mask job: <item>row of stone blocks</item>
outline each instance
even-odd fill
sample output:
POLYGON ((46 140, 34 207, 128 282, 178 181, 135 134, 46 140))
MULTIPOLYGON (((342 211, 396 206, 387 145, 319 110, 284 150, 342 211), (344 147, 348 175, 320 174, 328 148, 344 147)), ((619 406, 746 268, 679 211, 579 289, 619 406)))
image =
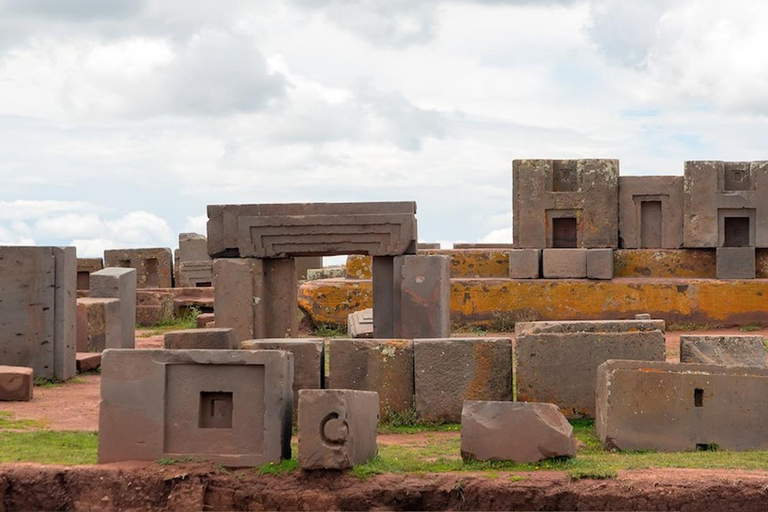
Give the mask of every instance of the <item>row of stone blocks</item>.
POLYGON ((556 279, 573 278, 571 279, 583 278, 608 280, 614 277, 614 262, 613 249, 587 249, 573 248, 569 249, 512 249, 509 254, 509 261, 510 277, 514 279, 537 279, 542 277, 556 279))

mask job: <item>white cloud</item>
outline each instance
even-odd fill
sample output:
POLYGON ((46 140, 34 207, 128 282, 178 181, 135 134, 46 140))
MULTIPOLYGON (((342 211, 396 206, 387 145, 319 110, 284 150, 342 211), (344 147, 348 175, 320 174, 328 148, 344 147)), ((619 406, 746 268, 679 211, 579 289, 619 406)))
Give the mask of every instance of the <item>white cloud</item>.
POLYGON ((196 233, 206 235, 207 233, 207 215, 200 215, 198 216, 187 216, 185 225, 182 232, 189 233, 196 233))

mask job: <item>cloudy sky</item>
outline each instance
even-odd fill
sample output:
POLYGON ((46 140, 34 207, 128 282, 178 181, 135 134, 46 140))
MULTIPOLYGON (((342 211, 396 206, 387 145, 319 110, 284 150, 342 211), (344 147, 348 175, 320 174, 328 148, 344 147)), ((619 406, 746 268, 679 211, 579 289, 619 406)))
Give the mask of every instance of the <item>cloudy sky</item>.
POLYGON ((684 159, 768 160, 768 2, 757 0, 644 0, 241 0, 0 0, 0 244, 76 245, 80 256, 94 256, 111 247, 176 246, 179 231, 205 232, 206 204, 331 201, 417 200, 421 241, 511 241, 511 161, 516 158, 620 158, 622 174, 682 174, 684 159))

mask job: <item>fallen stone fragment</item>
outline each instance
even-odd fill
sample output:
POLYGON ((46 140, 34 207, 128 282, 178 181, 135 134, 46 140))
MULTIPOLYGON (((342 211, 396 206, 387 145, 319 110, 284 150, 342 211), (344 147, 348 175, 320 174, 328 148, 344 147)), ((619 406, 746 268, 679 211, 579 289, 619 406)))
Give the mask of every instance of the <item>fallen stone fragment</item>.
POLYGON ((33 393, 34 372, 32 368, 16 366, 0 366, 0 401, 28 401, 32 399, 33 393))
POLYGON ((766 359, 765 339, 761 336, 718 336, 696 335, 681 335, 680 340, 680 355, 681 363, 689 363, 702 364, 767 368, 766 359))

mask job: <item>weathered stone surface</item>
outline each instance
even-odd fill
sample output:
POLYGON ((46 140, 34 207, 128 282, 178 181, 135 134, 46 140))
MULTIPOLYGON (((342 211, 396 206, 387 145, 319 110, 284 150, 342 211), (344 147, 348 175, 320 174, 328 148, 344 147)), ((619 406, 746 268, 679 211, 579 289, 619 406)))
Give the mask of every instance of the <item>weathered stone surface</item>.
POLYGON ((617 329, 634 324, 653 324, 655 321, 620 321, 602 331, 592 330, 595 326, 583 326, 590 330, 579 331, 579 326, 569 327, 560 324, 551 329, 529 328, 530 324, 517 324, 516 329, 516 361, 517 399, 521 401, 555 403, 568 418, 594 417, 595 378, 598 366, 609 359, 625 359, 655 361, 665 361, 665 341, 663 330, 626 331, 622 332, 617 329))
POLYGON ((322 279, 341 278, 346 277, 346 270, 345 266, 331 266, 329 267, 324 267, 309 269, 306 274, 306 280, 310 281, 322 279))
POLYGON ((102 258, 77 258, 77 290, 89 290, 90 274, 104 268, 102 258))
POLYGON ((195 349, 218 350, 235 350, 239 348, 238 344, 235 339, 234 330, 230 328, 204 328, 200 329, 191 329, 168 332, 164 334, 164 349, 195 349))
POLYGON ((76 331, 76 256, 74 247, 0 247, 0 298, 2 302, 0 309, 0 361, 7 365, 32 367, 37 376, 67 380, 75 375, 76 331))
POLYGON ((510 338, 448 338, 444 339, 414 339, 415 404, 417 415, 422 420, 447 423, 461 422, 462 408, 465 400, 512 401, 512 343, 510 338))
POLYGON ((541 333, 605 333, 642 332, 665 331, 666 325, 664 321, 656 319, 653 320, 649 319, 619 320, 564 321, 519 322, 515 326, 516 337, 523 335, 541 333))
POLYGON ((140 326, 155 326, 167 321, 172 320, 174 316, 174 293, 141 289, 136 291, 136 324, 140 326))
POLYGON ((179 233, 179 262, 197 262, 211 259, 207 251, 207 240, 204 234, 193 233, 179 233))
POLYGON ((635 315, 635 320, 651 320, 651 315, 647 313, 640 313, 635 315))
POLYGON ((134 460, 193 457, 232 467, 253 467, 291 457, 292 354, 278 351, 208 350, 110 350, 103 352, 102 369, 98 459, 100 463, 134 460))
POLYGON ((81 352, 76 353, 76 365, 78 374, 97 370, 101 364, 101 353, 81 352))
POLYGON ((320 338, 306 338, 296 339, 292 338, 280 339, 247 340, 240 343, 240 348, 247 350, 280 350, 293 353, 294 368, 293 391, 294 411, 298 411, 298 403, 299 391, 303 389, 323 389, 325 382, 325 359, 324 340, 320 338))
POLYGON ((572 427, 555 405, 543 403, 508 402, 502 401, 465 401, 461 417, 461 453, 464 460, 497 461, 513 461, 519 463, 530 463, 556 457, 572 457, 576 455, 576 444, 572 427))
POLYGON ((767 368, 765 338, 761 336, 722 336, 700 335, 680 335, 680 362, 686 363, 734 366, 743 366, 767 368))
POLYGON ((196 324, 197 328, 204 328, 210 323, 215 321, 215 313, 200 313, 196 318, 196 324))
POLYGON ((683 246, 683 177, 675 176, 632 176, 619 178, 619 234, 621 247, 631 249, 651 249, 662 248, 675 249, 683 246))
POLYGON ((587 275, 587 249, 544 249, 542 258, 543 278, 558 279, 585 278, 587 275))
POLYGON ((137 310, 136 305, 137 301, 136 286, 136 270, 127 268, 107 268, 91 274, 91 286, 90 297, 95 298, 114 298, 120 300, 121 316, 121 331, 120 348, 135 348, 135 328, 137 324, 137 310))
POLYGON ((33 395, 34 369, 28 367, 0 365, 0 401, 28 401, 32 399, 33 395))
POLYGON ((132 348, 121 346, 122 338, 122 311, 120 299, 84 298, 79 298, 77 302, 77 352, 100 352, 107 348, 132 348))
POLYGON ((323 256, 353 254, 387 255, 392 256, 408 253, 413 254, 416 250, 417 232, 415 214, 417 205, 413 202, 401 202, 373 203, 312 203, 244 205, 208 205, 208 252, 212 257, 278 258, 302 256, 323 256))
POLYGON ((438 242, 433 243, 429 243, 419 242, 417 245, 417 250, 419 251, 423 251, 440 250, 442 245, 438 242))
POLYGON ((305 257, 300 257, 296 258, 296 272, 298 281, 303 281, 308 279, 308 271, 311 269, 318 269, 323 268, 323 256, 309 256, 305 257))
POLYGON ((414 391, 414 361, 412 340, 378 339, 363 340, 345 339, 330 339, 329 344, 329 371, 326 387, 330 389, 348 389, 370 391, 375 391, 379 394, 380 404, 380 416, 385 419, 389 411, 394 412, 403 412, 412 408, 414 391))
POLYGON ((755 247, 718 247, 716 251, 717 279, 755 279, 756 271, 755 247))
MULTIPOLYGON (((510 251, 503 249, 472 249, 452 250, 446 249, 444 250, 419 250, 419 254, 441 255, 450 257, 450 264, 451 278, 508 278, 510 270, 510 251)), ((373 272, 373 264, 371 256, 359 255, 351 255, 347 257, 346 270, 348 279, 371 279, 373 272)))
POLYGON ((372 304, 374 312, 374 337, 382 339, 395 337, 396 325, 395 313, 399 292, 395 285, 395 258, 388 256, 375 256, 372 263, 373 272, 372 279, 372 304))
POLYGON ((300 467, 305 470, 324 469, 346 469, 366 462, 377 454, 377 427, 379 416, 379 403, 378 394, 374 392, 347 390, 303 390, 299 392, 298 437, 298 458, 300 467))
POLYGON ((105 251, 105 267, 135 268, 137 272, 136 288, 171 288, 173 284, 173 257, 170 248, 142 248, 140 249, 118 249, 105 251))
POLYGON ((418 338, 444 338, 450 336, 450 275, 449 258, 445 256, 405 255, 394 259, 394 286, 395 294, 394 315, 395 337, 411 339, 418 338))
POLYGON ((587 252, 587 278, 592 279, 600 279, 609 280, 613 278, 614 274, 614 258, 612 249, 589 249, 587 252))
MULTIPOLYGON (((491 249, 495 250, 512 249, 515 247, 514 244, 500 243, 453 243, 453 249, 461 250, 472 249, 491 249)), ((441 248, 438 245, 437 249, 441 248)))
POLYGON ((367 308, 363 310, 354 312, 348 315, 347 325, 349 338, 372 338, 374 334, 373 308, 367 308))
POLYGON ((608 361, 600 366, 597 377, 596 407, 597 412, 595 425, 599 439, 605 447, 626 450, 686 451, 717 445, 721 450, 768 450, 768 411, 763 405, 768 392, 768 369, 700 365, 639 361, 608 361))
POLYGON ((556 247, 565 248, 618 248, 618 210, 619 160, 514 160, 513 165, 513 239, 515 247, 539 249, 556 247))
POLYGON ((213 260, 204 260, 202 261, 183 261, 179 263, 178 270, 178 279, 177 286, 184 287, 208 287, 212 286, 213 278, 213 260))
POLYGON ((537 249, 512 249, 509 253, 509 277, 513 279, 537 279, 540 277, 541 257, 541 250, 537 249))
POLYGON ((614 251, 614 271, 615 277, 665 278, 716 278, 716 264, 715 251, 710 249, 627 249, 614 251))

